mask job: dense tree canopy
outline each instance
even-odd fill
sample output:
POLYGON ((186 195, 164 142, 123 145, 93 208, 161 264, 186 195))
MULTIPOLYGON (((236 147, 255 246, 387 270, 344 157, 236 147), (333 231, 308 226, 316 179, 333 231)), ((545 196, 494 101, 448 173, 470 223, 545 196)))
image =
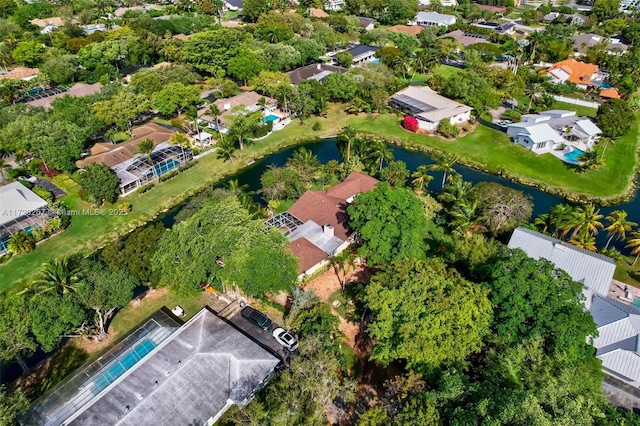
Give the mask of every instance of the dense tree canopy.
POLYGON ((98 164, 94 163, 80 171, 78 175, 78 181, 82 187, 91 197, 94 203, 101 205, 104 201, 111 203, 115 202, 119 194, 119 181, 117 176, 111 168, 104 164, 98 164))
POLYGON ((611 138, 616 138, 625 135, 631 128, 634 116, 633 112, 624 100, 617 99, 612 99, 602 104, 598 109, 596 120, 604 135, 611 138))
POLYGON ((297 261, 290 252, 286 252, 286 239, 276 231, 265 232, 263 221, 251 219, 249 213, 240 204, 235 196, 229 196, 219 201, 207 203, 195 214, 166 233, 160 242, 153 259, 153 271, 159 274, 160 284, 167 285, 181 294, 193 294, 201 282, 207 282, 219 289, 237 284, 247 295, 261 296, 265 291, 277 291, 290 288, 297 280, 297 261))
POLYGON ((384 182, 377 185, 374 190, 359 194, 354 202, 348 208, 350 226, 357 232, 362 242, 361 253, 372 265, 382 264, 397 259, 411 257, 420 258, 424 257, 424 250, 423 241, 427 225, 425 214, 421 202, 409 191, 402 188, 392 188, 388 183, 384 182))
POLYGON ((415 370, 464 361, 470 354, 480 350, 483 339, 488 332, 492 316, 487 290, 462 278, 456 271, 447 269, 443 262, 433 260, 427 261, 409 259, 396 261, 372 277, 370 284, 366 287, 365 302, 372 312, 374 318, 367 330, 375 342, 372 358, 384 365, 398 359, 406 360, 408 368, 415 370))

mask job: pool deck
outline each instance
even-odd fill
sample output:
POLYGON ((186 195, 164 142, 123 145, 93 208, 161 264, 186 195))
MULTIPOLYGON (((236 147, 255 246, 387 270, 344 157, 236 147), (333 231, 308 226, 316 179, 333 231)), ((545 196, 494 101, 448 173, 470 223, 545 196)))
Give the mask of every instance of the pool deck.
POLYGON ((611 298, 627 304, 632 304, 634 299, 636 298, 640 299, 640 288, 637 288, 620 281, 612 280, 609 291, 607 296, 611 298), (628 299, 626 292, 630 293, 631 297, 628 299))

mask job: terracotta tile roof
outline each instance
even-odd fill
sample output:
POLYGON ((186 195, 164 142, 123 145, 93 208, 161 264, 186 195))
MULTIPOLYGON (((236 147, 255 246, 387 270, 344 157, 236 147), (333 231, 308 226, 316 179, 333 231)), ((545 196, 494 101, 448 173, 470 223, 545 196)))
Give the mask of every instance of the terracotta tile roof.
POLYGON ((599 94, 600 97, 612 99, 620 99, 621 97, 619 91, 615 88, 605 88, 607 89, 602 89, 599 94))
POLYGON ((59 27, 64 25, 64 20, 60 17, 49 17, 51 18, 39 19, 34 19, 30 21, 30 23, 41 28, 43 28, 49 26, 49 25, 59 27))
POLYGON ((423 27, 419 26, 395 25, 388 28, 386 29, 389 31, 396 32, 400 32, 416 36, 422 31, 423 27))
POLYGON ((315 8, 311 8, 309 9, 308 9, 310 18, 311 17, 320 18, 328 17, 329 15, 324 11, 320 9, 315 8))
POLYGON ((311 220, 320 225, 331 224, 334 228, 335 236, 343 240, 347 239, 350 232, 348 225, 348 218, 346 210, 346 204, 344 200, 340 198, 328 196, 325 191, 307 191, 287 210, 294 216, 304 222, 311 220))
POLYGON ((373 190, 378 182, 380 181, 366 174, 359 172, 352 172, 345 180, 326 191, 327 195, 345 200, 359 193, 371 190, 373 190))
POLYGON ((7 73, 0 75, 0 79, 22 79, 32 77, 39 75, 39 71, 37 68, 17 67, 7 73))
POLYGON ((91 149, 91 155, 76 162, 76 164, 79 168, 87 166, 93 163, 104 164, 111 167, 133 158, 137 154, 139 141, 148 138, 152 140, 155 146, 167 141, 176 131, 160 125, 156 123, 148 123, 132 131, 134 137, 127 141, 119 144, 101 143, 94 145, 91 149))
POLYGON ((289 247, 293 254, 300 260, 298 269, 300 274, 301 274, 322 261, 328 259, 328 255, 323 251, 305 238, 301 238, 290 243, 289 247))
POLYGON ((551 74, 555 70, 561 69, 569 75, 568 81, 577 84, 589 84, 593 76, 598 70, 598 66, 593 64, 583 63, 572 58, 556 63, 546 71, 551 74))

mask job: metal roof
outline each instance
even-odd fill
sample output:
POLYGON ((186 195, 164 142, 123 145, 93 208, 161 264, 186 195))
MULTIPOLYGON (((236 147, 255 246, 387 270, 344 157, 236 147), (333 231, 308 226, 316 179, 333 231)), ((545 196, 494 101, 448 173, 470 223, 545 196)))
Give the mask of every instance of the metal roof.
POLYGON ((601 359, 603 367, 630 381, 636 382, 640 382, 640 356, 636 353, 629 351, 618 349, 598 357, 601 359))
POLYGON ((28 188, 19 182, 13 182, 0 187, 0 225, 4 225, 14 221, 35 211, 43 208, 47 206, 47 202, 28 188))
POLYGON ((556 267, 565 271, 575 280, 585 286, 583 292, 586 298, 586 307, 590 308, 594 294, 606 297, 615 271, 615 261, 605 256, 582 249, 570 244, 525 228, 519 227, 514 231, 508 244, 510 248, 520 248, 530 257, 537 259, 544 258, 552 262, 556 267))

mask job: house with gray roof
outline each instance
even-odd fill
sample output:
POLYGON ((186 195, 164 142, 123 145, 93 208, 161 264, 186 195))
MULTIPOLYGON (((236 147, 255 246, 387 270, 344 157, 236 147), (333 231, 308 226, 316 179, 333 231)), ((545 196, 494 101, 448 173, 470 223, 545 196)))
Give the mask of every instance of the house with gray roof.
POLYGON ((157 312, 137 330, 108 352, 84 367, 75 375, 35 402, 20 420, 23 425, 134 425, 138 426, 175 425, 213 425, 233 404, 243 408, 272 376, 281 359, 240 330, 207 308, 203 308, 182 326, 171 316, 163 310, 157 312))
POLYGON ((392 96, 389 101, 389 106, 413 117, 418 120, 419 128, 430 131, 436 131, 439 125, 442 120, 448 119, 451 124, 458 125, 466 123, 470 119, 470 115, 473 108, 440 95, 428 86, 410 86, 399 91, 392 96))
POLYGON ((615 263, 611 258, 579 248, 571 244, 525 228, 519 227, 513 231, 508 246, 513 249, 518 248, 523 250, 530 257, 536 259, 544 258, 554 263, 556 267, 565 271, 576 281, 584 286, 585 305, 589 310, 596 296, 606 297, 615 271, 615 263))
POLYGON ((380 47, 361 44, 359 44, 345 51, 352 55, 353 59, 352 63, 353 67, 366 62, 371 62, 375 60, 375 56, 380 47))
POLYGON ((543 258, 552 262, 557 268, 565 271, 576 281, 584 285, 583 293, 586 297, 585 306, 590 312, 597 327, 598 335, 591 342, 596 350, 596 355, 601 361, 605 372, 636 387, 640 387, 640 307, 607 297, 615 269, 615 262, 608 257, 582 249, 570 244, 531 230, 519 227, 513 233, 509 242, 509 247, 522 249, 528 256, 537 259, 543 258))
POLYGON ((435 12, 424 12, 420 11, 422 12, 418 12, 413 22, 409 24, 424 26, 435 26, 437 27, 442 26, 447 27, 456 23, 457 19, 454 15, 442 14, 435 12))
POLYGON ((522 116, 522 122, 508 124, 506 131, 513 141, 537 154, 551 153, 567 163, 576 164, 579 153, 592 149, 602 132, 590 118, 577 116, 575 111, 552 110, 534 114, 527 114, 522 116))
POLYGON ((606 53, 612 55, 617 55, 619 56, 625 53, 630 47, 626 44, 621 42, 620 38, 611 37, 610 39, 597 34, 589 33, 587 34, 581 34, 576 37, 573 44, 574 52, 574 56, 579 57, 584 56, 589 48, 600 45, 604 45, 606 53))
POLYGON ((43 227, 47 220, 56 216, 47 207, 48 203, 28 188, 19 182, 13 182, 0 187, 0 254, 7 252, 7 245, 11 235, 21 231, 30 231, 38 227, 43 227))
POLYGON ((290 80, 293 85, 297 85, 308 80, 316 80, 321 82, 329 75, 335 72, 344 73, 348 72, 348 69, 343 67, 322 63, 317 63, 295 69, 287 73, 289 76, 290 80))

